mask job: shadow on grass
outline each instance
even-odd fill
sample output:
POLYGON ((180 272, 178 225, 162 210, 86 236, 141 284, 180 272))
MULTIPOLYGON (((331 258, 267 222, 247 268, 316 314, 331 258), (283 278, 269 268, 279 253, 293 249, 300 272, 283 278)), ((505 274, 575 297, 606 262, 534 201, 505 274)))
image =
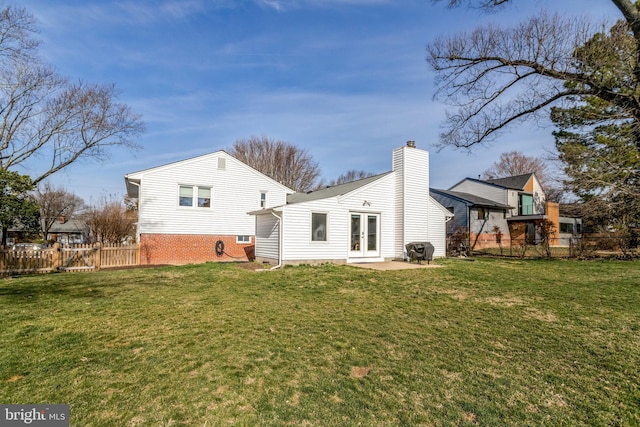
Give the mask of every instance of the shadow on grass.
MULTIPOLYGON (((99 285, 89 288, 84 285, 71 285, 34 284, 30 285, 10 286, 0 285, 0 297, 12 299, 23 302, 26 300, 39 300, 42 296, 55 297, 84 298, 101 298, 106 297, 106 293, 101 288, 105 285, 99 285)), ((112 287, 115 285, 108 285, 112 287)))

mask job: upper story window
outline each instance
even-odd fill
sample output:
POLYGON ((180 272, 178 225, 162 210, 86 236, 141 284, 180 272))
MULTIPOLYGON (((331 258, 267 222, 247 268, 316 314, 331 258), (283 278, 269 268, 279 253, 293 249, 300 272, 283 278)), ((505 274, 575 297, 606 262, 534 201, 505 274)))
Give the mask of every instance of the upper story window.
POLYGON ((520 194, 519 199, 519 210, 518 214, 521 215, 533 215, 533 197, 532 195, 524 194, 520 194))
POLYGON ((260 192, 260 208, 266 208, 267 202, 267 193, 263 191, 264 192, 260 192))
POLYGON ((180 185, 179 190, 179 206, 188 207, 194 207, 211 208, 211 187, 180 185))

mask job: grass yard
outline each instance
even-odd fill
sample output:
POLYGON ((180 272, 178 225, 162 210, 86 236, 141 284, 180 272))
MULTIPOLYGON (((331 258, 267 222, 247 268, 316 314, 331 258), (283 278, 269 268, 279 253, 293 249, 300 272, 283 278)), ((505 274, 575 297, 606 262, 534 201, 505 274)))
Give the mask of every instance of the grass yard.
POLYGON ((441 259, 444 268, 381 272, 346 266, 298 267, 260 274, 226 264, 43 275, 0 280, 0 403, 70 403, 72 426, 147 426, 290 425, 294 426, 537 425, 640 425, 640 262, 479 259, 474 262, 441 259))

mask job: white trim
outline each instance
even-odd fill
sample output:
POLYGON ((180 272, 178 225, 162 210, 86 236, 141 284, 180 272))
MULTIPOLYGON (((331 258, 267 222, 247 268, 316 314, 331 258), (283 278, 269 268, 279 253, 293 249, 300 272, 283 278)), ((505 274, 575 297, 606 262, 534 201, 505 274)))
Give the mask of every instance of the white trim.
POLYGON ((330 239, 329 238, 329 234, 330 212, 326 211, 314 211, 310 211, 309 222, 310 230, 309 236, 309 240, 311 244, 325 244, 329 243, 330 239), (326 216, 325 223, 325 240, 314 240, 313 235, 313 214, 321 214, 326 216))
MULTIPOLYGON (((287 193, 294 193, 294 191, 264 174, 263 174, 250 166, 227 153, 223 150, 219 150, 217 151, 188 159, 181 160, 162 165, 130 173, 125 175, 125 181, 136 179, 141 180, 143 176, 149 173, 153 173, 172 168, 180 164, 188 164, 209 158, 223 156, 229 161, 235 162, 244 167, 253 173, 258 175, 263 178, 267 179, 281 188, 287 193)), ((229 169, 228 162, 225 170, 229 169)))
POLYGON ((236 235, 236 243, 239 244, 251 244, 253 239, 251 235, 236 235), (248 241, 242 240, 239 239, 242 237, 248 237, 249 239, 248 241))
POLYGON ((184 183, 178 183, 177 188, 177 209, 201 209, 205 210, 213 209, 214 204, 213 201, 213 186, 209 185, 188 184, 184 183), (180 205, 180 187, 190 188, 192 189, 191 200, 191 205, 180 205), (210 191, 209 198, 209 206, 198 206, 199 194, 199 189, 207 189, 210 191))

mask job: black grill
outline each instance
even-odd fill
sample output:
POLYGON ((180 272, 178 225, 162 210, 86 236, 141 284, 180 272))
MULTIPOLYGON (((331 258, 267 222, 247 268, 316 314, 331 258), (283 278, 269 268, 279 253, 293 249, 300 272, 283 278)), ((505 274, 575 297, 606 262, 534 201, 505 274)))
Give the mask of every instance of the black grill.
POLYGON ((417 260, 420 265, 421 261, 425 260, 429 263, 433 259, 434 247, 430 242, 412 242, 405 245, 406 251, 410 261, 417 260))

